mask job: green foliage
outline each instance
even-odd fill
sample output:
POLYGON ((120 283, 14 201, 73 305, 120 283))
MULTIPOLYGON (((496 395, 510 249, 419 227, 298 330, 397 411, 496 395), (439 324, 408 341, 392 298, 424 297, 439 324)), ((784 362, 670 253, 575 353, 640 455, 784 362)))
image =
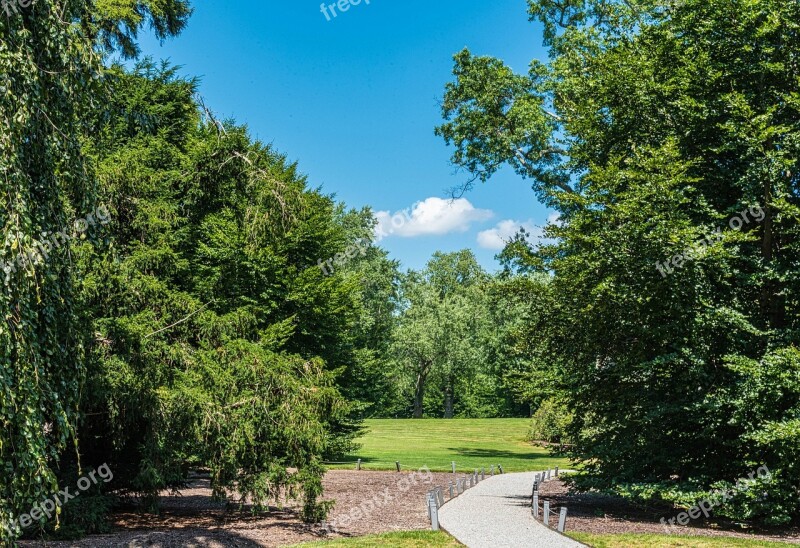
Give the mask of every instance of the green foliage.
POLYGON ((775 523, 797 518, 798 449, 797 346, 800 342, 798 248, 800 232, 800 144, 798 70, 791 53, 798 50, 798 5, 774 1, 600 2, 529 1, 530 16, 544 24, 551 56, 548 63, 534 62, 528 75, 515 75, 499 61, 462 52, 455 57, 454 81, 446 89, 440 134, 456 147, 452 160, 483 181, 506 163, 532 182, 539 199, 559 211, 560 219, 545 230, 554 243, 533 249, 518 237, 501 256, 510 271, 550 275, 543 306, 530 315, 525 332, 540 341, 523 347, 533 369, 544 367, 574 414, 568 435, 577 443, 572 456, 588 471, 576 484, 585 488, 621 485, 695 485, 686 492, 701 492, 765 464, 775 473, 758 498, 729 509, 732 516, 775 523), (674 260, 719 228, 718 236, 687 260, 674 260), (739 227, 728 222, 748 210, 752 218, 739 227))
POLYGON ((537 411, 533 414, 531 428, 531 439, 535 441, 545 441, 549 443, 570 443, 568 435, 568 429, 572 418, 572 414, 566 405, 553 399, 548 399, 543 401, 537 411))
POLYGON ((104 534, 112 532, 108 520, 108 516, 113 506, 114 500, 112 496, 98 493, 87 492, 63 505, 60 518, 61 522, 57 528, 55 522, 49 522, 44 525, 43 532, 46 537, 61 540, 75 540, 93 534, 104 534))
MULTIPOLYGON (((62 235, 58 241, 52 238, 61 231, 72 232, 72 222, 95 209, 96 184, 92 165, 82 151, 85 140, 99 129, 97 113, 104 109, 106 94, 103 61, 96 53, 96 34, 90 29, 95 15, 92 3, 70 0, 38 0, 25 7, 10 1, 0 19, 0 72, 4 77, 0 91, 0 169, 3 173, 0 196, 0 262, 4 265, 0 303, 0 438, 0 518, 3 523, 25 512, 57 488, 55 466, 62 451, 76 448, 75 427, 85 367, 80 328, 75 315, 73 292, 73 265, 69 246, 62 235)), ((151 5, 137 6, 139 16, 148 16, 156 26, 161 20, 161 10, 171 10, 172 1, 159 2, 159 11, 150 11, 151 5)), ((108 16, 109 24, 133 10, 132 5, 108 16)), ((0 528, 0 543, 12 540, 5 528, 0 528)), ((134 36, 140 22, 132 19, 127 28, 134 36)), ((163 27, 162 36, 174 34, 179 27, 163 27)), ((99 234, 87 233, 82 238, 95 241, 99 234)))
POLYGON ((174 69, 147 61, 130 74, 115 70, 115 111, 119 113, 92 142, 104 201, 114 205, 107 246, 79 249, 81 312, 92 331, 90 369, 81 409, 85 412, 80 431, 86 460, 106 460, 115 473, 114 489, 141 497, 147 509, 157 510, 159 491, 182 486, 190 466, 210 467, 214 495, 236 503, 249 499, 257 511, 288 498, 302 500, 302 518, 319 522, 330 505, 321 501, 322 455, 350 451, 359 427, 336 382, 359 356, 353 333, 365 306, 355 280, 342 273, 327 278, 316 265, 317 259, 337 253, 351 241, 350 215, 342 218, 332 199, 306 188, 306 182, 282 156, 249 138, 244 128, 203 118, 193 98, 194 82, 177 78, 174 69))
POLYGON ((402 288, 402 312, 394 335, 393 354, 413 400, 413 416, 418 419, 423 417, 426 397, 433 399, 446 418, 453 418, 458 404, 463 403, 462 394, 475 394, 474 387, 478 370, 484 367, 487 359, 488 308, 482 287, 487 278, 470 251, 447 254, 436 253, 422 273, 411 272, 405 277, 402 288))

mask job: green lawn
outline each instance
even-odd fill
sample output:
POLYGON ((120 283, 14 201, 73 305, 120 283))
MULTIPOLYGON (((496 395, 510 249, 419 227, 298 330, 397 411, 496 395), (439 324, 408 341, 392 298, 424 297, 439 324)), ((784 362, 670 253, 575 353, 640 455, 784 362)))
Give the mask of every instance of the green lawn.
POLYGON ((569 536, 593 548, 749 548, 786 547, 787 543, 740 539, 728 537, 706 537, 644 534, 622 534, 600 535, 584 533, 569 533, 569 536))
POLYGON ((459 472, 466 472, 485 467, 488 475, 489 465, 502 465, 505 472, 531 471, 558 466, 562 468, 569 467, 566 459, 551 457, 546 449, 532 446, 525 441, 530 424, 530 419, 425 419, 421 420, 403 419, 381 419, 364 421, 369 432, 359 441, 363 446, 358 453, 347 458, 353 464, 331 465, 331 468, 354 468, 356 459, 362 458, 362 469, 373 470, 395 470, 395 460, 400 462, 404 470, 418 469, 426 465, 431 471, 451 471, 451 462, 456 461, 459 472))
POLYGON ((402 548, 452 548, 462 545, 445 533, 428 531, 418 531, 416 532, 405 532, 376 535, 330 541, 318 542, 295 545, 297 547, 321 547, 336 548, 340 547, 349 548, 364 548, 380 546, 388 546, 402 548))

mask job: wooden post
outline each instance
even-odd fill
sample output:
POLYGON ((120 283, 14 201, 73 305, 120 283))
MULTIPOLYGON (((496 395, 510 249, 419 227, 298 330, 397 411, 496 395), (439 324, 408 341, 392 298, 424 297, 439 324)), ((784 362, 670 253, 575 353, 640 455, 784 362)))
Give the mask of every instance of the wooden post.
POLYGON ((491 465, 490 468, 490 475, 493 476, 494 474, 494 465, 491 465))
POLYGON ((547 480, 550 480, 551 478, 551 471, 549 468, 547 471, 547 480))
POLYGON ((555 468, 555 477, 558 477, 559 475, 559 468, 557 465, 555 468))
POLYGON ((483 481, 485 478, 485 467, 482 467, 481 470, 481 480, 483 481))
POLYGON ((429 500, 429 511, 431 518, 431 526, 433 531, 438 531, 439 529, 438 512, 438 508, 436 502, 432 496, 429 500))
POLYGON ((451 464, 452 469, 452 473, 455 474, 456 472, 456 465, 455 461, 452 461, 451 464))
POLYGON ((533 499, 532 508, 534 518, 538 519, 539 515, 539 496, 538 491, 535 491, 533 495, 533 499))
POLYGON ((360 471, 361 469, 361 464, 362 460, 359 458, 357 462, 357 471, 360 471))
POLYGON ((444 505, 445 501, 444 498, 443 491, 441 488, 437 487, 437 492, 439 499, 439 505, 440 507, 444 505))
POLYGON ((549 521, 550 505, 549 501, 544 501, 543 506, 544 506, 543 513, 543 523, 548 526, 549 526, 549 521))
POLYGON ((400 461, 396 461, 396 466, 397 472, 400 472, 401 470, 401 466, 399 462, 400 461))
POLYGON ((566 518, 567 514, 567 508, 563 506, 560 510, 560 514, 559 519, 557 530, 562 533, 565 531, 566 518))
POLYGON ((452 481, 450 481, 449 488, 450 499, 452 500, 454 497, 454 482, 452 481))
POLYGON ((502 465, 498 464, 498 467, 500 474, 504 474, 504 469, 503 471, 502 465))

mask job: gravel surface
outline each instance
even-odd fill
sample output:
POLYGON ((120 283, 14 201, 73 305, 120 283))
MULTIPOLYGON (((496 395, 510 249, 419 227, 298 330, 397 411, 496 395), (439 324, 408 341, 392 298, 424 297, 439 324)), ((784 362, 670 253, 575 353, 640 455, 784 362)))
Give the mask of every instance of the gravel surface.
POLYGON ((534 519, 531 512, 531 491, 535 472, 496 475, 488 478, 446 504, 439 511, 440 526, 469 548, 575 548, 583 545, 548 528, 534 519))

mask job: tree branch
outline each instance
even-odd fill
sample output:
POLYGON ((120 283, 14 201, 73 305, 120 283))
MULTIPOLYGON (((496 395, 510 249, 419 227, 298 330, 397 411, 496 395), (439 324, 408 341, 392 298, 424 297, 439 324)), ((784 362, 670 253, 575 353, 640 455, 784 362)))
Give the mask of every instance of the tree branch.
POLYGON ((207 303, 201 307, 191 313, 187 316, 180 320, 174 323, 147 335, 143 338, 145 339, 167 330, 185 322, 193 316, 201 311, 207 307, 214 301, 212 300, 207 303))

